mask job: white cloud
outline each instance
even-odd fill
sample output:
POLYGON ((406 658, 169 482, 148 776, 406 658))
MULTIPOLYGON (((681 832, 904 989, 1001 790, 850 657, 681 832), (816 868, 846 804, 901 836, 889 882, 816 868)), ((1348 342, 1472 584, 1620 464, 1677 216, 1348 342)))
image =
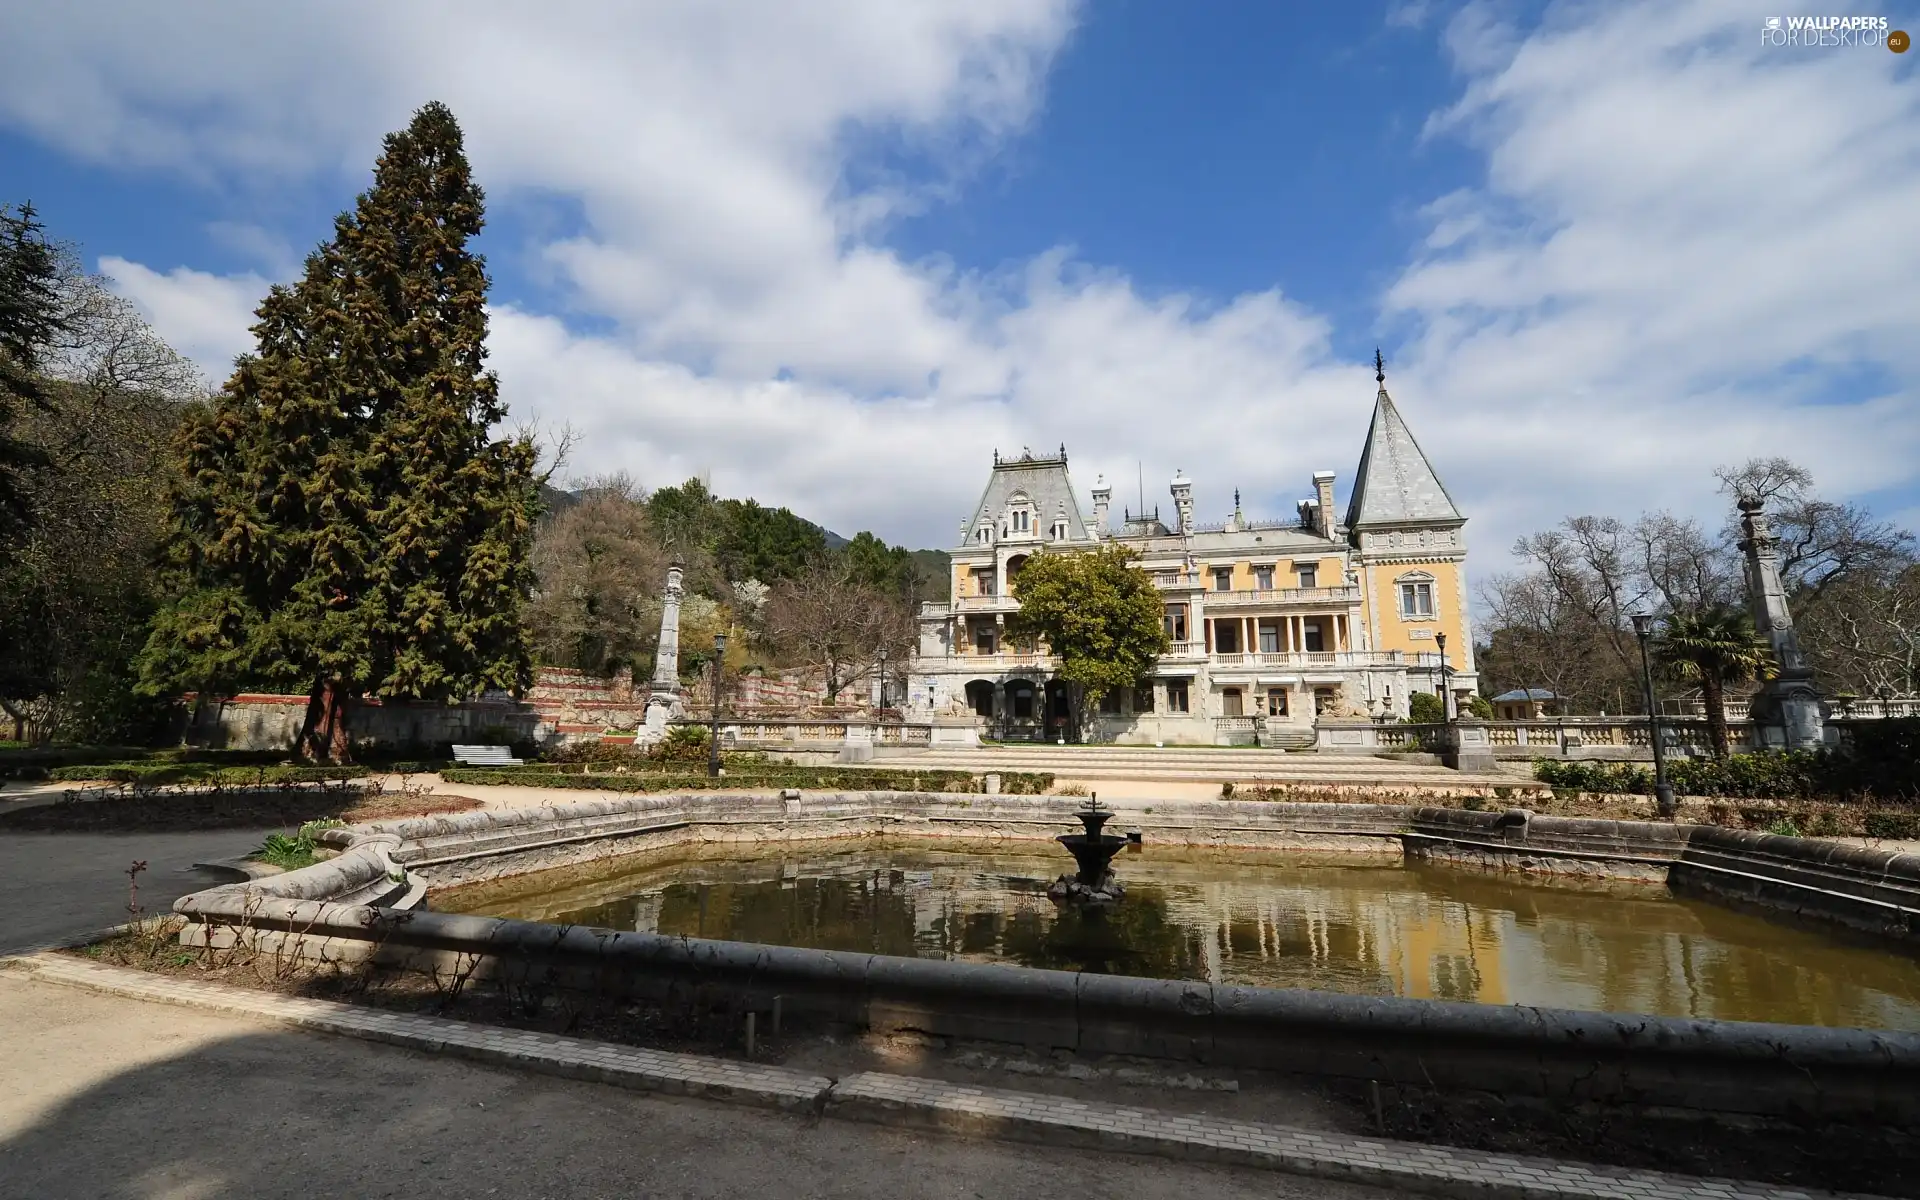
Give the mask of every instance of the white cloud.
POLYGON ((1625 511, 1668 505, 1695 512, 1712 503, 1712 467, 1779 452, 1804 461, 1831 491, 1857 493, 1913 485, 1920 446, 1920 403, 1912 382, 1920 356, 1910 332, 1920 320, 1920 279, 1897 231, 1920 206, 1920 103, 1904 64, 1882 49, 1765 50, 1743 6, 1699 2, 1564 7, 1528 36, 1473 7, 1455 19, 1447 38, 1468 81, 1463 100, 1433 121, 1432 135, 1465 137, 1488 155, 1486 183, 1432 204, 1432 237, 1385 296, 1385 312, 1415 329, 1412 372, 1460 421, 1420 426, 1429 450, 1447 459, 1457 488, 1480 501, 1525 505, 1525 516, 1482 522, 1506 532, 1570 510, 1625 511))
MULTIPOLYGON (((533 248, 611 332, 572 333, 551 314, 497 307, 493 356, 515 408, 578 428, 577 471, 626 469, 652 485, 711 470, 718 488, 789 505, 846 533, 865 526, 913 544, 949 544, 978 491, 991 450, 1068 443, 1082 488, 1104 471, 1126 504, 1141 459, 1151 506, 1176 466, 1196 478, 1205 515, 1224 516, 1237 485, 1255 513, 1287 513, 1318 467, 1350 479, 1372 394, 1370 371, 1334 360, 1326 319, 1273 291, 1216 302, 1197 296, 1141 297, 1122 272, 1085 265, 1063 249, 989 276, 900 258, 884 242, 890 220, 951 195, 955 180, 1030 121, 1076 12, 1068 0, 857 0, 741 5, 350 5, 283 13, 209 2, 159 7, 130 2, 81 22, 57 5, 16 14, 0 56, 0 118, 84 158, 257 188, 308 174, 358 187, 381 135, 427 98, 452 104, 495 205, 554 195, 578 205, 585 229, 533 248), (921 165, 868 187, 851 182, 871 140, 908 149, 921 165)), ((1861 378, 1911 379, 1920 292, 1895 222, 1920 207, 1920 104, 1900 63, 1885 52, 1764 53, 1732 5, 1566 5, 1527 31, 1473 5, 1444 34, 1465 90, 1430 136, 1467 139, 1487 157, 1483 183, 1431 202, 1431 234, 1381 299, 1384 325, 1407 332, 1389 383, 1473 524, 1484 570, 1513 536, 1575 510, 1704 509, 1715 464, 1781 451, 1803 459, 1837 492, 1910 483, 1920 424, 1908 384, 1831 405, 1829 368, 1874 367, 1861 378)), ((222 376, 265 282, 111 260, 104 265, 172 340, 222 376)), ((227 231, 263 254, 272 238, 227 231)))
POLYGON ((267 293, 269 282, 256 275, 219 276, 179 266, 163 273, 124 259, 108 255, 99 260, 99 271, 111 280, 113 289, 136 305, 165 341, 193 361, 208 379, 218 384, 230 375, 234 358, 252 348, 250 329, 254 310, 267 293))

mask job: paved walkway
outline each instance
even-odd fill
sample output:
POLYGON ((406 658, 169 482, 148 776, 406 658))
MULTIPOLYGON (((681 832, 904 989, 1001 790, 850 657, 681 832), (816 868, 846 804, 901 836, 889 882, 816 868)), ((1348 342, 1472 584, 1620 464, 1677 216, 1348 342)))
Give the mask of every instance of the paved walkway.
POLYGON ((139 876, 140 902, 148 913, 166 912, 178 896, 222 882, 210 874, 192 870, 192 864, 236 857, 258 847, 266 831, 227 829, 188 833, 70 833, 0 832, 0 954, 69 940, 128 920, 128 868, 133 860, 146 860, 149 868, 139 876))
POLYGON ((1235 1167, 1083 1150, 969 1140, 798 1113, 650 1095, 400 1048, 294 1030, 277 1021, 87 993, 0 970, 0 1169, 0 1194, 44 1200, 306 1200, 318 1196, 420 1200, 484 1198, 809 1197, 958 1200, 1064 1195, 1134 1200, 1181 1196, 1244 1200, 1381 1200, 1401 1193, 1235 1167))
POLYGON ((61 956, 14 960, 0 976, 0 1026, 16 1032, 0 1050, 0 1176, 22 1181, 26 1196, 482 1195, 487 1184, 507 1195, 746 1194, 884 1196, 1170 1195, 1358 1197, 1413 1193, 1532 1200, 1812 1200, 1806 1190, 1558 1162, 1127 1107, 871 1072, 831 1080, 786 1068, 606 1044, 144 974, 61 956), (308 1042, 265 1021, 524 1069, 524 1076, 346 1044, 308 1042), (771 1112, 625 1096, 537 1077, 584 1078, 639 1091, 721 1099, 771 1112), (1050 1145, 1033 1151, 995 1141, 911 1143, 900 1128, 958 1132, 1050 1145), (1168 1163, 1143 1154, 1276 1169, 1270 1176, 1199 1162, 1168 1163), (169 1014, 131 999, 157 1000, 193 1011, 169 1014), (1124 1157, 1085 1153, 1085 1148, 1135 1151, 1124 1157))

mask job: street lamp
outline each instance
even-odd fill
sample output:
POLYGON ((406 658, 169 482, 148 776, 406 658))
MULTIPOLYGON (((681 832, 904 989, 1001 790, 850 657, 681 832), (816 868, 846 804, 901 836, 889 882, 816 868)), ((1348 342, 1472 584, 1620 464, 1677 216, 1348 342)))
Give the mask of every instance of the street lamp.
POLYGON ((712 683, 713 699, 708 770, 709 777, 718 777, 721 772, 721 761, 719 737, 719 729, 721 709, 721 687, 723 663, 727 637, 725 633, 717 633, 714 638, 714 665, 712 683))
POLYGON ((886 667, 888 655, 886 650, 883 648, 878 651, 878 697, 877 708, 883 711, 886 707, 887 695, 887 680, 886 667))
POLYGON ((1454 714, 1446 655, 1446 636, 1444 632, 1435 632, 1435 641, 1440 655, 1441 696, 1443 703, 1443 718, 1446 723, 1452 724, 1454 714))
POLYGON ((1650 613, 1634 613, 1631 618, 1640 645, 1643 668, 1643 681, 1655 769, 1655 791, 1658 814, 1664 817, 1673 817, 1676 808, 1672 789, 1667 780, 1665 768, 1662 729, 1655 699, 1650 664, 1649 643, 1655 618, 1650 613))

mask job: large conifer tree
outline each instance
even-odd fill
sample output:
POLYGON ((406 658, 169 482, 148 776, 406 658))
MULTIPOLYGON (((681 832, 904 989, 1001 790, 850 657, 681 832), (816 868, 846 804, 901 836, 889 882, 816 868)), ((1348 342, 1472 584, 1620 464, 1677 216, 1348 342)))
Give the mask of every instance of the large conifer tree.
POLYGON ((437 102, 420 109, 407 129, 387 137, 371 189, 336 220, 334 238, 309 256, 300 282, 274 288, 257 311, 257 352, 240 360, 220 398, 188 422, 178 445, 182 480, 174 496, 169 558, 179 580, 178 596, 158 623, 142 664, 149 688, 224 691, 251 684, 301 687, 310 697, 301 748, 317 758, 346 756, 345 705, 354 696, 457 700, 486 689, 522 690, 532 673, 520 617, 533 580, 527 557, 537 496, 536 451, 527 438, 496 438, 490 431, 505 415, 495 377, 484 369, 487 279, 483 261, 466 247, 483 223, 482 193, 472 180, 455 117, 437 102))

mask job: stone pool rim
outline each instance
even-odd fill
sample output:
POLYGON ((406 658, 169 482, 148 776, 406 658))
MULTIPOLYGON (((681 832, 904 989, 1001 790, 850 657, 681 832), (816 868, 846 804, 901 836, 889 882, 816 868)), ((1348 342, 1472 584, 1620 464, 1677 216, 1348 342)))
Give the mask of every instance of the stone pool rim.
MULTIPOLYGON (((381 822, 327 834, 343 853, 311 868, 191 894, 176 902, 187 942, 247 938, 311 958, 376 960, 422 971, 463 962, 477 978, 540 981, 667 1003, 695 1002, 764 1011, 779 997, 789 1012, 853 1026, 1102 1054, 1123 1054, 1580 1102, 1804 1120, 1920 1121, 1920 1033, 1679 1018, 1209 984, 630 933, 424 911, 418 907, 435 875, 513 866, 491 878, 675 842, 863 836, 869 829, 916 836, 1049 836, 1070 818, 1074 798, 872 793, 769 797, 700 795, 636 796, 381 822)), ((1920 856, 1706 827, 1383 805, 1287 804, 1218 800, 1121 804, 1122 828, 1142 827, 1150 846, 1186 829, 1187 845, 1300 845, 1397 840, 1408 856, 1481 869, 1587 874, 1664 871, 1672 887, 1871 932, 1911 947, 1920 928, 1920 856)))

